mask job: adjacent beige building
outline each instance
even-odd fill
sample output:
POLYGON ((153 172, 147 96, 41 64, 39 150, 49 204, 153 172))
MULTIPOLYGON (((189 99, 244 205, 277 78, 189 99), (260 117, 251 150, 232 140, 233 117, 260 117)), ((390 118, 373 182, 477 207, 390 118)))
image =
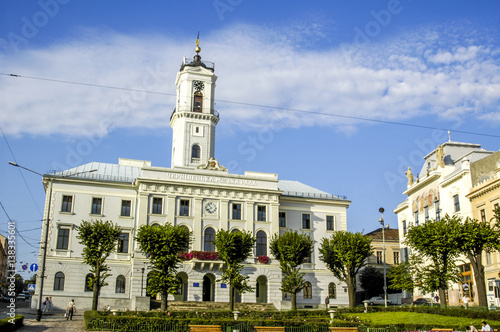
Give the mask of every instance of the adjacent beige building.
MULTIPOLYGON (((471 174, 472 188, 469 194, 466 196, 470 201, 472 208, 472 215, 474 219, 484 221, 491 221, 494 216, 493 210, 500 208, 500 151, 471 164, 471 174)), ((500 252, 483 253, 483 263, 485 267, 485 276, 487 287, 488 302, 489 306, 500 307, 500 252)))

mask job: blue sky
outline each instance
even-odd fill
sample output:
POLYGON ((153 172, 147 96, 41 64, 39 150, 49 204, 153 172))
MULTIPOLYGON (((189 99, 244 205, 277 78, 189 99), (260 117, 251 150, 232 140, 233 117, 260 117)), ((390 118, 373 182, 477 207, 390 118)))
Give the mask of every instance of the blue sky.
MULTIPOLYGON (((258 1, 240 0, 190 1, 78 1, 74 0, 4 1, 0 3, 0 125, 4 134, 0 141, 0 200, 25 240, 18 238, 18 261, 35 263, 39 243, 45 193, 39 176, 25 172, 8 165, 10 160, 41 173, 75 166, 92 161, 117 163, 119 157, 150 160, 154 166, 170 167, 171 140, 170 115, 174 105, 175 77, 184 56, 192 58, 198 30, 203 60, 215 61, 217 75, 216 108, 222 116, 217 129, 216 157, 230 172, 241 173, 245 170, 278 173, 280 179, 296 180, 333 194, 347 195, 352 202, 348 210, 348 230, 368 232, 378 227, 379 207, 385 207, 387 224, 398 227, 392 210, 405 198, 401 194, 407 186, 404 171, 409 166, 420 169, 423 156, 448 139, 447 130, 451 130, 451 140, 478 143, 488 150, 500 150, 500 84, 499 3, 495 1, 472 2, 468 1, 258 1), (150 93, 48 81, 39 78, 129 89, 146 90, 150 93)), ((7 216, 0 210, 0 231, 7 231, 7 216)))

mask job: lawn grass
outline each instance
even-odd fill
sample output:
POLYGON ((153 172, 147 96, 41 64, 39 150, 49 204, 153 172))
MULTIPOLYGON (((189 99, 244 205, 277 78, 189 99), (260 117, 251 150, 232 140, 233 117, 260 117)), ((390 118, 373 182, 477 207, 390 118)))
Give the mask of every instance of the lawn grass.
MULTIPOLYGON (((384 326, 405 324, 408 325, 432 325, 436 327, 447 327, 451 328, 462 327, 472 325, 481 330, 481 325, 482 319, 474 319, 463 317, 444 316, 440 315, 423 313, 409 312, 376 312, 372 313, 366 313, 346 314, 346 316, 350 316, 357 321, 361 320, 363 322, 367 325, 375 325, 379 326, 384 325, 384 326)), ((500 328, 500 321, 487 321, 494 329, 500 328)))

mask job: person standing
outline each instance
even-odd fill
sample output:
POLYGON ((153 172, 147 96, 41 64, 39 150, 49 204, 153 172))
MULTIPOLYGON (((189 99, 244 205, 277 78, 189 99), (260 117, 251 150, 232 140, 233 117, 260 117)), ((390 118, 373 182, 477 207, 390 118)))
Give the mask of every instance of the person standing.
POLYGON ((485 322, 487 321, 482 321, 482 327, 481 331, 486 332, 493 332, 493 330, 490 325, 485 322))
POLYGON ((465 296, 462 298, 463 305, 464 305, 466 309, 468 309, 468 305, 470 300, 468 296, 467 295, 463 295, 465 296))
POLYGON ((76 313, 76 308, 75 303, 73 298, 68 304, 66 310, 67 314, 66 318, 68 319, 66 320, 72 320, 73 314, 76 313))
POLYGON ((52 301, 52 297, 49 297, 48 300, 48 304, 47 302, 48 306, 48 312, 50 312, 52 308, 52 303, 53 305, 52 301))
POLYGON ((329 296, 326 296, 325 301, 325 308, 328 309, 329 307, 330 299, 329 301, 329 296))
POLYGON ((435 303, 438 304, 439 304, 439 297, 436 293, 436 296, 434 298, 435 303))

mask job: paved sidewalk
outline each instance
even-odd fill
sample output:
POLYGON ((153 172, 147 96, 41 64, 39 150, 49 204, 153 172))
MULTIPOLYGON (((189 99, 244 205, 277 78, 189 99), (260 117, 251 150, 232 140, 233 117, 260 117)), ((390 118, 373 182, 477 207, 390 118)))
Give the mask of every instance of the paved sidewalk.
POLYGON ((24 310, 19 310, 18 313, 24 315, 24 326, 16 331, 27 332, 57 332, 55 331, 64 332, 77 332, 85 331, 83 317, 83 313, 74 316, 73 320, 69 321, 64 318, 64 312, 62 311, 54 312, 43 315, 41 321, 36 321, 35 316, 35 310, 26 309, 24 310))

